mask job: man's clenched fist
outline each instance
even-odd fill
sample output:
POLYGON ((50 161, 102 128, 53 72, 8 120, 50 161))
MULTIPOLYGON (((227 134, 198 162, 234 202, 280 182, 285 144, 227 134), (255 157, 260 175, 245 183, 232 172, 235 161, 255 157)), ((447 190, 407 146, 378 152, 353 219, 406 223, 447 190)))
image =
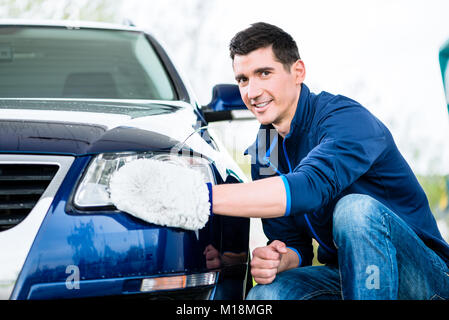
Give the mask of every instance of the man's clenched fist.
POLYGON ((276 275, 280 270, 281 262, 283 255, 288 253, 285 243, 278 240, 275 240, 267 246, 257 248, 253 250, 253 255, 251 263, 251 273, 257 283, 262 284, 269 284, 275 279, 276 275))

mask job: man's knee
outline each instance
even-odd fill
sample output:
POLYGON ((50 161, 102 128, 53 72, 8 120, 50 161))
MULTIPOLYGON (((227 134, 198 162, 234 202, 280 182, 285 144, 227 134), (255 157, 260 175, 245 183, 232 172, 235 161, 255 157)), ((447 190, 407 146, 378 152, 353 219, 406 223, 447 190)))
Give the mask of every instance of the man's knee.
POLYGON ((249 291, 249 292, 246 298, 248 300, 279 300, 275 298, 275 291, 272 285, 273 284, 269 284, 263 285, 264 284, 259 284, 255 286, 249 291))
POLYGON ((251 289, 246 300, 296 300, 319 299, 337 299, 341 298, 341 292, 339 272, 337 268, 326 266, 307 266, 292 269, 279 273, 271 284, 263 285, 257 285, 251 289))
POLYGON ((284 300, 288 299, 289 293, 290 290, 299 291, 303 284, 303 282, 308 279, 303 275, 303 269, 297 268, 278 273, 276 277, 271 284, 258 284, 252 288, 247 296, 246 300, 284 300))
POLYGON ((334 239, 337 237, 353 234, 358 231, 364 232, 374 226, 374 224, 381 222, 380 217, 382 212, 380 209, 381 204, 376 200, 368 195, 358 194, 352 194, 345 196, 338 201, 333 212, 333 229, 334 239))
POLYGON ((281 283, 280 285, 279 277, 276 277, 272 283, 266 284, 259 284, 255 286, 251 289, 246 297, 246 300, 284 300, 285 287, 281 283))

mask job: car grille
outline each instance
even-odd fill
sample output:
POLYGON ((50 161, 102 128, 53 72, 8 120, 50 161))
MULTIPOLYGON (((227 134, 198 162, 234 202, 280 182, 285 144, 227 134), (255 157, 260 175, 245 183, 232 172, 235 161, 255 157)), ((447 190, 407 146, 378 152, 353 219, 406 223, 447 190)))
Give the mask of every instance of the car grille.
POLYGON ((28 215, 44 192, 57 172, 59 166, 46 164, 0 164, 0 232, 13 227, 22 221, 28 215))

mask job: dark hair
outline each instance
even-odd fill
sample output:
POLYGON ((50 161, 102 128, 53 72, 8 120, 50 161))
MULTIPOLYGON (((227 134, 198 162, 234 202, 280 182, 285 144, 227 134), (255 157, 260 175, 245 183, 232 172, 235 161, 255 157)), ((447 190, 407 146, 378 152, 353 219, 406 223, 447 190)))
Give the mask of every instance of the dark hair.
POLYGON ((248 28, 237 33, 232 39, 229 46, 231 60, 234 60, 235 55, 246 55, 255 50, 271 46, 276 59, 283 64, 286 69, 289 70, 290 66, 300 58, 299 52, 295 41, 291 36, 279 27, 263 22, 259 22, 253 24, 248 28))

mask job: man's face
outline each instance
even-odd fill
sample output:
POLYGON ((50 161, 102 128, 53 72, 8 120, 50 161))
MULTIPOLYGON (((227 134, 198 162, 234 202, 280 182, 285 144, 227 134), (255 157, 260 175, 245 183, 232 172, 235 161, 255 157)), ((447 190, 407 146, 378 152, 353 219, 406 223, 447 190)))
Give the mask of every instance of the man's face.
POLYGON ((287 130, 289 130, 291 121, 295 113, 301 87, 305 74, 304 66, 301 60, 299 60, 291 66, 289 71, 286 70, 282 63, 276 60, 271 47, 262 48, 255 50, 246 55, 235 55, 233 63, 234 74, 240 89, 241 96, 246 106, 256 117, 261 124, 272 124, 276 127, 288 126, 287 130))

